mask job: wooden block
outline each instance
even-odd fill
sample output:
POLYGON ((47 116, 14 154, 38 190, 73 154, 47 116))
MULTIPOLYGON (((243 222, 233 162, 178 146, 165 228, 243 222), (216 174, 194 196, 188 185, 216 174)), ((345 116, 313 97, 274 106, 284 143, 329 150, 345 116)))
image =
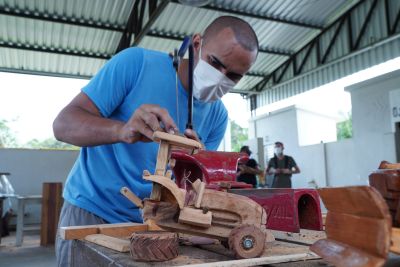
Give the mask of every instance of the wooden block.
POLYGON ((146 222, 146 223, 148 226, 148 231, 163 231, 163 229, 157 225, 155 221, 151 219, 148 219, 146 222))
POLYGON ((120 252, 128 252, 130 249, 130 241, 125 239, 121 239, 114 237, 109 236, 102 234, 92 234, 94 235, 89 235, 85 237, 85 240, 111 249, 120 252))
POLYGON ((206 186, 204 182, 201 182, 199 186, 199 191, 197 193, 195 202, 195 206, 196 208, 200 208, 200 205, 203 198, 204 191, 206 186))
POLYGON ((400 192, 400 179, 399 172, 397 169, 396 171, 392 170, 390 171, 384 171, 387 172, 386 178, 386 182, 388 190, 400 192))
POLYGON ((201 149, 203 148, 202 144, 194 140, 190 139, 186 137, 175 135, 163 132, 157 131, 153 133, 153 140, 157 142, 165 141, 172 145, 177 145, 175 146, 191 149, 201 149))
POLYGON ((180 212, 179 219, 177 220, 181 223, 183 223, 207 228, 211 226, 212 216, 212 214, 209 210, 205 215, 202 210, 186 207, 184 207, 180 212))
POLYGON ((62 191, 62 182, 58 183, 43 183, 42 192, 42 197, 41 220, 41 227, 40 246, 54 245, 55 241, 61 209, 63 204, 62 191))
POLYGON ((107 224, 99 225, 98 227, 100 235, 101 234, 114 237, 129 237, 133 232, 142 231, 146 231, 148 230, 148 226, 147 224, 135 223, 118 223, 116 224, 107 224))
POLYGON ((326 230, 327 238, 333 240, 340 242, 364 251, 369 254, 382 258, 386 258, 389 251, 391 230, 390 223, 388 223, 386 219, 382 219, 363 217, 359 216, 328 211, 326 222, 326 230))
POLYGON ((247 223, 251 224, 262 225, 266 224, 266 214, 264 209, 257 203, 249 198, 245 196, 218 191, 209 189, 205 189, 201 203, 201 207, 205 207, 212 211, 216 215, 215 213, 220 211, 227 212, 239 215, 239 221, 242 225, 247 223))
POLYGON ((76 226, 60 227, 60 230, 59 230, 61 238, 65 240, 82 239, 86 237, 88 235, 94 234, 98 234, 99 230, 98 225, 86 225, 82 226, 76 226))
POLYGON ((400 169, 400 163, 391 163, 384 161, 382 161, 379 167, 379 169, 400 169))
POLYGON ((389 211, 385 201, 376 189, 368 186, 351 186, 349 187, 325 188, 318 189, 318 192, 324 203, 327 210, 339 213, 345 213, 364 217, 385 218, 390 218, 389 211))
POLYGON ((324 240, 319 240, 310 247, 310 250, 314 252, 320 256, 329 263, 333 264, 338 267, 381 267, 385 263, 385 259, 374 256, 367 253, 363 251, 337 241, 329 239, 322 239, 324 240))
POLYGON ((391 243, 390 251, 397 254, 400 254, 400 228, 392 228, 391 243))

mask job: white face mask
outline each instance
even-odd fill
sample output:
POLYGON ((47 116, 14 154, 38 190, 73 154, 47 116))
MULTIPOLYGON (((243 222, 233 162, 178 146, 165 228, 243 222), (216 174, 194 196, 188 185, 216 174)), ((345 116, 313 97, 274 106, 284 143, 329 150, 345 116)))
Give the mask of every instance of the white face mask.
POLYGON ((221 72, 216 69, 205 61, 201 59, 201 42, 200 44, 199 61, 194 70, 193 79, 193 96, 197 99, 204 102, 211 102, 215 101, 219 99, 235 86, 235 83, 227 77, 221 72))
POLYGON ((274 149, 274 153, 277 155, 282 155, 283 151, 281 147, 277 147, 274 149))

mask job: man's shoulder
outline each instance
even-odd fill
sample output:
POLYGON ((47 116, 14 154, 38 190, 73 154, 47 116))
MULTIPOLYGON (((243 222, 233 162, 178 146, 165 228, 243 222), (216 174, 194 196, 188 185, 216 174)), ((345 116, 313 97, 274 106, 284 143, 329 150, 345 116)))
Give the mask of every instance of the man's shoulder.
POLYGON ((139 47, 132 47, 125 49, 116 55, 119 55, 121 59, 122 58, 126 58, 127 57, 131 59, 133 58, 141 60, 153 60, 156 58, 160 59, 164 58, 166 61, 169 57, 169 55, 163 52, 154 50, 147 49, 139 47))
POLYGON ((226 117, 228 116, 228 112, 224 104, 221 99, 218 100, 213 102, 212 104, 213 108, 213 112, 218 112, 218 114, 224 117, 226 117))

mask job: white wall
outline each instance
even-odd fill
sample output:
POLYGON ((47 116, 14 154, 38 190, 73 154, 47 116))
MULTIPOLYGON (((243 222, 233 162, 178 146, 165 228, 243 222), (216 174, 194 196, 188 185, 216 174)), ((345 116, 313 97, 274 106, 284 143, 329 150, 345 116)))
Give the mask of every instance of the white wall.
POLYGON ((297 108, 298 132, 298 141, 300 146, 312 145, 318 143, 325 142, 323 143, 336 141, 336 119, 327 116, 303 109, 297 108))
POLYGON ((360 158, 355 163, 360 171, 360 176, 365 177, 373 170, 377 168, 381 160, 387 160, 391 162, 396 162, 395 139, 392 125, 391 116, 389 92, 396 89, 400 89, 400 71, 395 71, 363 82, 361 82, 345 89, 351 93, 352 104, 353 132, 355 149, 357 153, 356 157, 360 158))
MULTIPOLYGON (((400 89, 400 70, 345 88, 351 93, 352 104, 353 138, 336 142, 330 142, 321 144, 302 146, 301 140, 306 140, 306 144, 313 138, 318 138, 312 134, 314 127, 321 127, 330 131, 336 135, 336 131, 333 130, 333 123, 328 120, 326 124, 320 124, 323 122, 315 122, 312 114, 297 110, 291 107, 269 115, 257 117, 250 121, 249 138, 269 136, 268 142, 264 138, 264 145, 279 140, 285 143, 285 153, 294 157, 301 170, 301 174, 292 176, 293 187, 305 187, 309 186, 308 182, 314 180, 319 187, 328 186, 339 186, 368 184, 368 177, 371 172, 376 170, 382 160, 397 162, 395 144, 395 137, 393 123, 391 119, 390 98, 390 91, 400 89)), ((327 140, 334 137, 328 135, 327 140)))
MULTIPOLYGON (((44 150, 22 149, 0 149, 0 171, 12 173, 8 178, 13 186, 16 194, 21 195, 40 195, 42 192, 42 183, 47 182, 64 182, 78 155, 79 151, 59 150, 44 150)), ((33 206, 27 209, 28 214, 27 223, 34 222, 38 222, 40 217, 40 211, 38 207, 33 206)), ((13 201, 13 207, 16 211, 16 201, 13 201)))

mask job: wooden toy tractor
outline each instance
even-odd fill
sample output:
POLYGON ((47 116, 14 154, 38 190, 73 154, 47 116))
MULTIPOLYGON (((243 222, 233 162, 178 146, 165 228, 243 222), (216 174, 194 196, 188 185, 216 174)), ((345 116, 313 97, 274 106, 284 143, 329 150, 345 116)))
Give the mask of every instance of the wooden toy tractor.
POLYGON ((152 176, 149 171, 144 171, 143 179, 153 182, 153 187, 150 198, 143 201, 143 219, 153 221, 160 227, 168 231, 191 234, 220 240, 223 245, 232 250, 237 258, 247 258, 258 257, 263 253, 266 241, 274 240, 272 233, 265 228, 267 214, 260 205, 247 197, 217 190, 207 189, 205 183, 199 179, 188 180, 186 190, 178 187, 172 179, 172 171, 167 169, 168 163, 170 168, 174 168, 174 160, 170 158, 172 146, 189 150, 193 155, 203 148, 199 142, 180 136, 155 131, 153 138, 160 143, 155 172, 152 176))

